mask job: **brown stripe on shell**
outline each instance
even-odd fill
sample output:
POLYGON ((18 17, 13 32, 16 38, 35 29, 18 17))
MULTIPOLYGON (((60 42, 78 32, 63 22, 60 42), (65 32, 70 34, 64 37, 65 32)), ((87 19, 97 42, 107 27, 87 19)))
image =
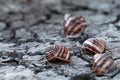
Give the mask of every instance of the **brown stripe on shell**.
POLYGON ((66 47, 65 50, 66 55, 63 55, 67 57, 64 59, 69 60, 70 60, 70 53, 68 49, 66 47))
POLYGON ((57 50, 59 50, 59 46, 57 45, 53 45, 55 46, 51 46, 47 48, 46 53, 46 57, 48 60, 52 60, 55 56, 53 55, 55 55, 57 50))
POLYGON ((102 46, 104 50, 103 53, 106 51, 106 44, 104 40, 100 39, 101 43, 102 46))
POLYGON ((93 38, 93 43, 97 46, 103 50, 103 51, 100 52, 103 52, 105 49, 105 45, 102 40, 94 39, 93 38))
POLYGON ((63 47, 63 51, 64 49, 63 54, 60 55, 61 58, 65 59, 66 55, 65 51, 65 47, 63 47))
POLYGON ((71 35, 72 31, 73 31, 77 24, 73 23, 73 25, 68 26, 72 28, 71 29, 68 33, 68 35, 71 35))
POLYGON ((103 66, 106 62, 107 61, 109 60, 109 56, 105 57, 107 56, 103 57, 101 57, 103 58, 99 60, 96 64, 94 67, 94 71, 98 70, 100 68, 104 70, 105 72, 105 68, 103 68, 103 66), (97 64, 98 62, 100 65, 97 64))
POLYGON ((72 30, 71 35, 74 35, 80 32, 81 34, 82 29, 80 24, 76 24, 75 28, 72 30))
POLYGON ((68 25, 67 22, 67 21, 64 20, 64 33, 67 38, 76 38, 80 36, 81 34, 82 33, 83 33, 86 27, 86 23, 85 19, 81 16, 69 16, 67 19, 68 21, 71 17, 71 19, 68 25), (73 18, 73 19, 72 20, 72 18, 73 18), (66 25, 67 24, 67 27, 66 25))
POLYGON ((94 52, 88 49, 86 48, 88 47, 84 48, 86 47, 82 48, 82 53, 90 55, 93 55, 94 53, 94 52))
POLYGON ((62 55, 63 59, 64 57, 66 61, 69 57, 69 54, 68 56, 69 52, 68 49, 64 47, 65 48, 64 51, 65 54, 62 55))
POLYGON ((73 23, 75 24, 72 29, 69 35, 73 35, 75 31, 75 30, 78 31, 79 24, 73 23), (77 30, 75 29, 77 28, 77 30))
MULTIPOLYGON (((85 49, 89 52, 87 54, 94 54, 99 53, 97 49, 96 51, 96 48, 86 43, 83 43, 83 45, 82 49, 86 48, 85 49), (91 52, 92 52, 93 53, 91 53, 91 52)), ((83 53, 84 53, 84 52, 83 51, 83 53)))
POLYGON ((80 20, 82 19, 79 19, 83 17, 76 17, 76 21, 75 22, 76 26, 73 27, 75 28, 71 31, 71 35, 74 35, 78 33, 81 34, 84 30, 84 28, 85 24, 84 26, 85 20, 84 19, 80 20))
POLYGON ((76 35, 77 34, 81 35, 81 34, 85 29, 84 25, 85 27, 84 23, 80 23, 82 24, 79 24, 75 27, 71 33, 71 35, 76 35))
POLYGON ((64 63, 68 62, 66 63, 70 62, 70 60, 69 56, 70 58, 69 49, 64 46, 60 45, 53 45, 55 46, 48 47, 46 50, 46 57, 49 62, 58 62, 59 61, 64 63))
POLYGON ((71 23, 71 25, 69 25, 69 26, 65 28, 65 31, 66 35, 69 35, 76 24, 75 23, 71 23))
POLYGON ((61 56, 64 52, 64 48, 65 47, 61 46, 61 51, 59 53, 57 57, 61 57, 61 56))
POLYGON ((58 48, 58 51, 55 52, 57 53, 53 56, 58 57, 59 56, 62 50, 62 46, 58 46, 59 50, 58 48))
POLYGON ((99 46, 103 47, 103 41, 101 40, 96 39, 94 40, 96 44, 97 43, 99 46))
POLYGON ((90 41, 95 45, 99 47, 103 47, 102 46, 100 43, 102 43, 98 40, 97 39, 94 39, 90 41))
POLYGON ((57 53, 55 52, 59 50, 59 46, 57 45, 56 45, 50 50, 52 51, 48 52, 52 54, 50 55, 55 55, 57 53))
POLYGON ((58 46, 56 45, 52 47, 49 47, 47 51, 49 53, 53 53, 57 50, 55 49, 58 49, 58 46))
POLYGON ((73 15, 67 14, 70 16, 66 18, 68 19, 66 20, 65 19, 65 17, 66 13, 64 16, 64 21, 66 21, 70 18, 71 17, 73 17, 73 15))
POLYGON ((69 52, 67 48, 63 46, 62 49, 64 50, 60 53, 63 53, 58 56, 62 59, 66 59, 67 61, 68 57, 67 59, 67 54, 69 57, 69 52))
POLYGON ((49 58, 50 56, 54 57, 54 55, 55 55, 57 50, 59 50, 59 49, 58 45, 53 45, 55 46, 51 46, 46 49, 46 57, 49 58))
MULTIPOLYGON (((105 51, 106 45, 104 40, 97 38, 89 38, 91 39, 87 39, 86 42, 85 40, 82 46, 82 49, 80 49, 84 52, 83 53, 87 54, 85 53, 89 50, 90 52, 94 52, 92 53, 95 54, 99 53, 97 54, 102 53, 105 51), (85 48, 86 48, 87 51, 85 51, 84 47, 85 48), (84 49, 84 50, 83 51, 83 49, 84 49), (87 50, 87 49, 88 49, 88 50, 87 50)), ((89 52, 88 53, 89 55, 89 52)))
POLYGON ((82 53, 90 55, 93 54, 93 51, 92 51, 88 49, 86 48, 88 47, 82 49, 82 53))
POLYGON ((66 26, 66 25, 68 21, 65 21, 64 27, 68 27, 71 25, 73 24, 71 23, 75 23, 75 18, 74 20, 75 16, 71 16, 66 20, 69 20, 70 18, 74 18, 70 20, 68 25, 66 26))
POLYGON ((102 54, 98 56, 101 56, 96 58, 99 58, 97 62, 95 63, 97 63, 101 60, 107 56, 107 57, 111 57, 107 54, 102 54))
POLYGON ((104 69, 110 69, 113 63, 113 61, 112 57, 109 59, 111 63, 110 62, 110 67, 109 65, 105 67, 107 68, 104 69))
MULTIPOLYGON (((95 74, 98 75, 102 75, 107 72, 108 72, 110 68, 113 63, 113 59, 112 58, 109 54, 105 53, 104 54, 100 54, 96 57, 94 58, 93 63, 92 69, 95 74), (96 63, 95 60, 98 59, 98 61, 96 63), (107 62, 111 62, 110 63, 106 65, 107 62)), ((96 55, 97 55, 97 54, 96 53, 96 55)))

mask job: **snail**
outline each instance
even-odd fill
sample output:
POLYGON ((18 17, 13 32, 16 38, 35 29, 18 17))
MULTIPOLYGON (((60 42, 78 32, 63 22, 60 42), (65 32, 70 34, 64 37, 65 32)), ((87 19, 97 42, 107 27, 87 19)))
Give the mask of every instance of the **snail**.
POLYGON ((95 38, 91 38, 87 39, 87 40, 83 42, 83 44, 81 48, 81 52, 85 54, 90 54, 88 55, 95 54, 104 53, 106 49, 106 44, 104 40, 103 39, 95 38))
POLYGON ((95 54, 93 60, 93 64, 92 68, 93 72, 97 75, 104 75, 104 74, 109 72, 113 64, 113 60, 111 56, 109 55, 111 54, 105 53, 101 54, 95 54))
POLYGON ((65 14, 64 17, 64 24, 63 22, 64 30, 64 34, 66 38, 77 38, 81 36, 81 35, 85 30, 87 26, 86 22, 84 18, 85 17, 79 16, 74 16, 70 14, 65 14))
POLYGON ((69 63, 70 61, 70 54, 69 49, 64 46, 60 45, 55 45, 48 47, 46 50, 46 58, 49 62, 58 63, 56 62, 69 63))

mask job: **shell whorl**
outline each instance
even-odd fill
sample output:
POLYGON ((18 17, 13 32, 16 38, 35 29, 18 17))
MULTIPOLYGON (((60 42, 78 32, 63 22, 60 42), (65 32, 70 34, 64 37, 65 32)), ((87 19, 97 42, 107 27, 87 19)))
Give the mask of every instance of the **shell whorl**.
POLYGON ((46 57, 49 62, 65 62, 65 63, 70 61, 70 54, 69 49, 64 46, 60 45, 55 45, 48 47, 46 50, 46 57))
POLYGON ((113 63, 113 59, 112 58, 108 53, 103 53, 105 54, 98 54, 94 55, 93 64, 92 68, 93 72, 97 75, 102 75, 108 72, 109 72, 110 69, 113 63))
POLYGON ((64 20, 67 21, 67 19, 72 15, 68 14, 65 14, 64 16, 64 20))
POLYGON ((64 31, 65 37, 70 38, 75 38, 80 37, 81 33, 83 33, 87 26, 86 23, 85 19, 81 16, 74 16, 69 14, 65 14, 64 19, 64 31))
POLYGON ((104 53, 106 49, 106 45, 104 40, 103 39, 95 38, 91 38, 89 39, 88 39, 85 41, 84 42, 81 49, 82 53, 89 54, 98 54, 96 53, 100 54, 98 53, 104 53))

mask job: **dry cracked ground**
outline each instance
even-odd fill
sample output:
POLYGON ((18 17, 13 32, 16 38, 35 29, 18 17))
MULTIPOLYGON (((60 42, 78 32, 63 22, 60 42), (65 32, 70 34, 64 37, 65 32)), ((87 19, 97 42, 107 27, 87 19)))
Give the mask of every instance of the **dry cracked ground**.
MULTIPOLYGON (((120 80, 120 45, 120 0, 0 0, 0 80, 120 80), (83 42, 85 40, 92 37, 101 37, 105 39, 107 44, 107 49, 110 50, 115 63, 118 67, 109 73, 105 75, 101 76, 95 76, 90 67, 88 62, 81 57, 80 49, 83 42), (86 19, 88 26, 86 30, 84 35, 83 35, 78 39, 67 39, 63 37, 63 17, 65 13, 68 13, 76 15, 80 15, 84 17, 86 19), (71 57, 71 62, 68 64, 56 64, 48 63, 45 57, 45 51, 47 47, 55 44, 64 45, 70 49, 71 57)), ((89 56, 85 56, 89 59, 88 61, 92 59, 93 58, 89 56)))

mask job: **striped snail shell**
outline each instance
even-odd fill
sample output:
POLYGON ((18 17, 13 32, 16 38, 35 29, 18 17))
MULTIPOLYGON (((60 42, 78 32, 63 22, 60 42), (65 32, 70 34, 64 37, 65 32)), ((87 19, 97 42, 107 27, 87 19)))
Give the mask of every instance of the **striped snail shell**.
POLYGON ((100 54, 98 53, 104 53, 106 49, 106 44, 104 40, 103 39, 95 38, 89 38, 91 39, 87 39, 87 40, 83 42, 83 44, 81 48, 81 51, 82 53, 91 55, 92 54, 98 54, 96 53, 100 54))
POLYGON ((49 62, 54 62, 54 63, 58 62, 69 63, 70 61, 70 54, 69 49, 64 46, 60 45, 55 45, 48 47, 46 50, 46 57, 49 62))
POLYGON ((106 73, 108 73, 111 68, 113 63, 113 59, 112 58, 110 55, 111 54, 105 53, 101 54, 95 54, 94 56, 92 69, 95 74, 98 75, 102 75, 106 73))
POLYGON ((76 38, 80 37, 81 33, 83 33, 87 26, 86 23, 85 19, 81 16, 74 16, 69 14, 65 14, 64 17, 64 24, 63 22, 64 28, 64 34, 66 38, 76 38))

